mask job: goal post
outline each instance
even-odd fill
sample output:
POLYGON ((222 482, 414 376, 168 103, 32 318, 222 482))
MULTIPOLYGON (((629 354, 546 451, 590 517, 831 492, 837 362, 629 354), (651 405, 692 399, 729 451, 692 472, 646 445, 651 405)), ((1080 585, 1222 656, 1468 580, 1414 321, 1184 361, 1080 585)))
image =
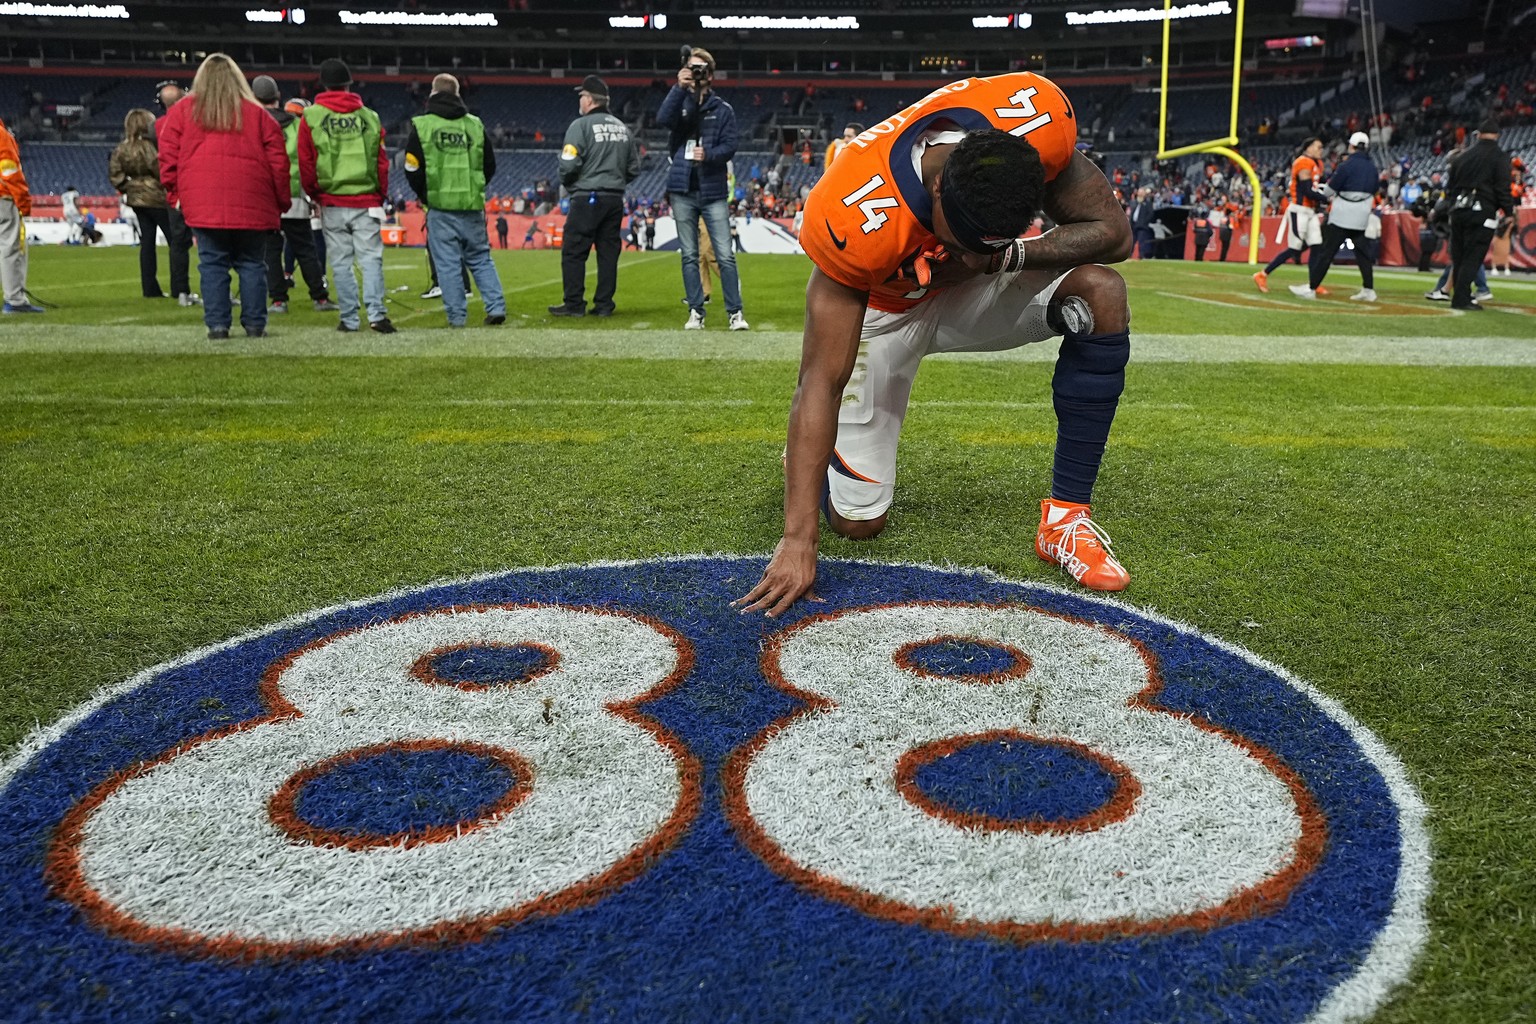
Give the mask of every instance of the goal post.
POLYGON ((1262 190, 1257 173, 1247 160, 1231 148, 1239 143, 1237 134, 1242 65, 1245 0, 1229 0, 1235 7, 1235 28, 1232 61, 1231 90, 1228 132, 1225 137, 1168 149, 1168 88, 1171 41, 1171 24, 1174 19, 1173 0, 1164 0, 1162 24, 1161 73, 1159 102, 1158 156, 1159 160, 1200 153, 1209 153, 1226 157, 1238 165, 1245 173, 1251 186, 1253 201, 1251 228, 1249 234, 1249 264, 1257 264, 1261 228, 1262 190))

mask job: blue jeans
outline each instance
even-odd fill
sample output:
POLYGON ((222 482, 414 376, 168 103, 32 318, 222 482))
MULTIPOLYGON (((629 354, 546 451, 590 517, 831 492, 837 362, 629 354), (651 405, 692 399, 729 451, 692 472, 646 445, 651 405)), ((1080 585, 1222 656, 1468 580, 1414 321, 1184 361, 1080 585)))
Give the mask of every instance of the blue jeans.
POLYGON ((241 298, 241 324, 247 331, 264 330, 267 320, 267 292, 265 254, 268 232, 258 230, 193 228, 197 245, 205 324, 211 330, 229 330, 232 322, 232 307, 229 275, 232 269, 238 275, 241 298))
MULTIPOLYGON (((1477 268, 1474 280, 1474 285, 1477 292, 1488 292, 1486 274, 1483 267, 1480 263, 1477 268)), ((1435 290, 1445 291, 1451 279, 1452 265, 1448 264, 1436 283, 1435 290)))
POLYGON ((481 294, 486 315, 505 315, 506 308, 503 289, 492 260, 484 214, 481 210, 453 211, 431 209, 427 211, 426 219, 429 251, 438 270, 438 283, 442 291, 442 302, 450 325, 463 326, 467 317, 467 298, 463 278, 459 270, 461 264, 468 268, 481 294))
POLYGON ((324 207, 321 214, 326 253, 329 259, 342 324, 353 329, 360 327, 358 286, 353 267, 355 262, 361 267, 363 299, 370 324, 387 319, 383 265, 384 251, 381 234, 381 221, 369 215, 368 211, 360 208, 324 207))
POLYGON ((724 198, 706 202, 699 199, 696 193, 669 193, 682 256, 682 269, 687 303, 691 309, 703 314, 705 306, 699 267, 699 242, 698 221, 702 214, 716 254, 727 314, 742 311, 740 285, 730 228, 728 200, 724 198))

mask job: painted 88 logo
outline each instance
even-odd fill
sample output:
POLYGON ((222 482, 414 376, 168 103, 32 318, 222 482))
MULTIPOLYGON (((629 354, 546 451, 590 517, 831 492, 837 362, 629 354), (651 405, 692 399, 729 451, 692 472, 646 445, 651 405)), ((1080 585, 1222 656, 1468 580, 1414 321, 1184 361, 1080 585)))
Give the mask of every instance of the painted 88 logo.
POLYGON ((1422 939, 1426 858, 1419 804, 1389 754, 1329 702, 1244 653, 1117 604, 965 572, 829 561, 820 604, 788 626, 738 615, 726 604, 761 565, 748 559, 684 559, 501 574, 321 612, 147 672, 40 737, 4 768, 6 906, 0 936, 49 953, 0 962, 3 982, 43 1019, 147 1019, 169 1012, 233 1019, 324 1014, 333 1019, 714 1019, 1345 1020, 1367 1014, 1404 973, 1422 939))

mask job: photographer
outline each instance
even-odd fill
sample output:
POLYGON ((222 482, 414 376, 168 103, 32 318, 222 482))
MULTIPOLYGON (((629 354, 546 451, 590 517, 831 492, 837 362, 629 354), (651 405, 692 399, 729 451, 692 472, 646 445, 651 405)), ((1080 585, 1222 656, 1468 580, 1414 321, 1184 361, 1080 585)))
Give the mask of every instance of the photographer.
MULTIPOLYGON (((683 47, 684 64, 678 74, 678 82, 661 103, 656 122, 670 131, 669 149, 672 159, 667 186, 682 255, 683 278, 690 315, 684 329, 703 329, 705 320, 704 300, 699 268, 699 218, 704 216, 710 236, 717 240, 730 238, 728 166, 737 148, 737 126, 733 108, 711 90, 715 59, 704 49, 683 47)), ((717 253, 730 330, 749 330, 743 311, 735 255, 728 246, 720 246, 717 253)))

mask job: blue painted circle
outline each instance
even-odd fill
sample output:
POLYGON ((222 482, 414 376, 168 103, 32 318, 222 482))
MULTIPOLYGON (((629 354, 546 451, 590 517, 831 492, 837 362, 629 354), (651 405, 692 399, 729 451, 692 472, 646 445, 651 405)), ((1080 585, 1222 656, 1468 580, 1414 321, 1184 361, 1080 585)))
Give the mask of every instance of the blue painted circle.
POLYGON ((954 752, 922 764, 912 779, 920 792, 932 802, 959 815, 978 814, 1009 822, 1067 823, 1090 816, 1109 802, 1117 787, 1116 780, 1102 765, 1068 746, 1016 737, 981 739, 960 745, 954 752))
POLYGON ((1013 672, 1020 668, 1018 656, 1014 652, 996 644, 970 639, 949 638, 918 645, 907 651, 906 659, 913 667, 929 675, 947 677, 983 676, 1013 672))
POLYGON ((389 749, 336 764, 302 785, 293 804, 298 818, 309 825, 348 837, 368 838, 421 832, 434 827, 475 822, 519 784, 516 775, 502 762, 478 752, 452 747, 437 749, 389 749))
POLYGON ((548 651, 529 644, 502 645, 470 645, 441 652, 427 660, 431 671, 442 682, 475 686, 511 685, 522 682, 551 667, 553 660, 548 651))
MULTIPOLYGON (((822 560, 816 588, 825 603, 799 606, 781 621, 740 614, 728 604, 759 578, 763 559, 709 558, 510 572, 390 595, 335 609, 178 660, 89 705, 50 741, 0 767, 0 990, 14 1019, 82 1022, 178 1019, 247 1022, 278 1020, 524 1022, 665 1020, 674 1022, 875 1020, 886 1022, 1029 1020, 1032 1024, 1263 1021, 1272 1024, 1302 1023, 1365 963, 1390 917, 1405 864, 1403 815, 1378 759, 1333 711, 1254 657, 1123 605, 966 571, 822 560), (509 603, 566 605, 639 614, 674 631, 692 645, 695 665, 679 686, 637 707, 689 750, 702 766, 702 803, 683 836, 622 887, 596 901, 492 930, 475 941, 305 957, 241 960, 189 955, 99 932, 47 885, 45 858, 62 819, 97 787, 123 770, 267 714, 260 682, 272 664, 328 636, 417 612, 509 603), (1156 659, 1163 685, 1156 703, 1170 712, 1191 714, 1273 752, 1306 785, 1326 823, 1328 839, 1316 868, 1270 913, 1237 923, 1098 941, 1017 943, 934 930, 873 916, 795 886, 745 848, 722 811, 722 772, 728 755, 804 705, 763 678, 759 657, 767 638, 806 615, 914 601, 1025 605, 1119 631, 1156 659)), ((390 774, 385 758, 328 781, 329 793, 390 774)), ((393 825, 390 816, 352 818, 319 802, 304 813, 371 829, 393 825)), ((463 813, 494 790, 480 765, 461 763, 482 787, 440 814, 463 813)), ((1083 807, 1057 794, 1041 807, 1063 815, 1083 807)), ((997 767, 996 751, 976 751, 971 768, 997 767)), ((420 785, 423 762, 395 764, 420 785)))

